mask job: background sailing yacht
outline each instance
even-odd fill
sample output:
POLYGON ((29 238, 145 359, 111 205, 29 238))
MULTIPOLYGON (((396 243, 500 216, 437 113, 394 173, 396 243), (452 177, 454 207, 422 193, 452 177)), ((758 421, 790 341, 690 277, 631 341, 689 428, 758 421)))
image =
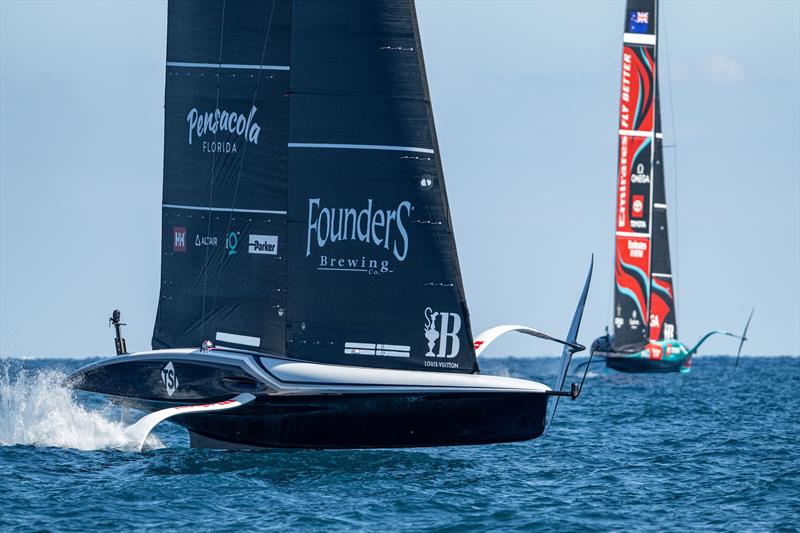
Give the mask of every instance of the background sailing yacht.
POLYGON ((722 330, 713 330, 703 336, 691 349, 678 340, 674 285, 669 246, 662 133, 658 81, 658 48, 657 44, 658 0, 627 0, 624 25, 619 117, 618 172, 616 189, 613 332, 595 340, 593 351, 605 355, 606 367, 629 372, 688 372, 691 367, 691 359, 705 340, 717 333, 740 338, 739 353, 745 337, 750 318, 741 337, 722 330))

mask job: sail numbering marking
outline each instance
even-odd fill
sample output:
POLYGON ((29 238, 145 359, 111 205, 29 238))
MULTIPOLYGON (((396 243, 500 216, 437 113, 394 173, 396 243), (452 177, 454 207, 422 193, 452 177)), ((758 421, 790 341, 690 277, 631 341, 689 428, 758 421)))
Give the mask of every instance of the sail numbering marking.
POLYGON ((355 342, 345 342, 344 354, 349 355, 369 355, 395 357, 410 357, 411 346, 407 346, 386 344, 361 343, 355 342))

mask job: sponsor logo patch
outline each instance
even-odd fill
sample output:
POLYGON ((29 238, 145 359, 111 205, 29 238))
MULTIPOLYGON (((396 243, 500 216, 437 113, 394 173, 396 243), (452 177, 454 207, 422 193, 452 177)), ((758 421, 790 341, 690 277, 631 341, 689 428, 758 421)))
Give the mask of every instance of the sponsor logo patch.
POLYGON ((650 344, 648 347, 650 359, 658 360, 662 359, 663 352, 661 346, 654 344, 650 344))
POLYGON ((648 241, 644 240, 628 239, 627 242, 627 247, 629 258, 644 258, 647 252, 648 248, 648 241))
POLYGON ((638 314, 636 310, 632 310, 631 315, 631 316, 628 320, 628 325, 630 329, 638 329, 641 324, 641 322, 638 316, 638 314))
POLYGON ((256 106, 252 106, 248 113, 239 113, 235 111, 216 109, 210 112, 203 112, 194 107, 189 111, 186 118, 188 129, 188 144, 193 145, 195 140, 198 140, 207 135, 215 138, 224 140, 201 141, 202 151, 210 153, 237 153, 240 148, 237 144, 237 138, 254 144, 258 144, 261 129, 259 124, 255 121, 256 106))
POLYGON ((453 358, 458 355, 460 348, 460 341, 458 335, 461 329, 462 324, 462 320, 459 314, 446 312, 435 312, 429 307, 424 311, 425 321, 424 332, 427 342, 428 350, 425 355, 426 357, 449 358, 453 358))
POLYGON ((186 252, 186 241, 187 231, 185 227, 173 227, 173 231, 172 248, 173 252, 186 252))
POLYGON ((644 195, 632 195, 632 216, 634 217, 641 218, 644 214, 644 195))
POLYGON ((633 184, 650 184, 650 178, 649 173, 645 172, 645 167, 643 163, 638 163, 636 167, 635 173, 631 173, 630 182, 633 184))
POLYGON ((647 33, 649 28, 649 12, 633 10, 629 12, 628 25, 628 33, 647 33))
POLYGON ((318 253, 317 269, 324 271, 352 271, 373 274, 383 274, 393 272, 391 263, 400 264, 406 260, 410 247, 410 243, 407 229, 410 215, 414 208, 410 201, 402 201, 394 208, 380 208, 375 205, 373 199, 367 199, 365 207, 325 207, 321 198, 308 198, 308 212, 306 258, 318 253), (361 244, 364 254, 342 256, 327 252, 339 249, 336 245, 349 241, 351 251, 354 244, 361 244))
POLYGON ((226 236, 226 242, 225 247, 227 251, 227 256, 235 255, 237 252, 237 248, 238 244, 239 236, 238 232, 232 231, 226 236))
POLYGON ((172 362, 170 360, 167 365, 162 369, 161 374, 161 379, 166 389, 167 394, 171 397, 176 391, 179 385, 178 379, 172 362))
POLYGON ((274 235, 265 235, 249 234, 248 253, 254 254, 271 255, 277 255, 278 240, 278 236, 274 235))
POLYGON ((194 241, 194 245, 197 247, 206 246, 217 246, 218 242, 217 237, 208 236, 204 236, 197 234, 194 241))

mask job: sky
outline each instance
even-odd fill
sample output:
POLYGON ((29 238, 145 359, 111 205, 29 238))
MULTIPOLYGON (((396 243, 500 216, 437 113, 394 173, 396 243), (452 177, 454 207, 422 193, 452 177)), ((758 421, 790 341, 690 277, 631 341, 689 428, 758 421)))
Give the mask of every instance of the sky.
MULTIPOLYGON (((148 350, 157 306, 159 279, 166 9, 164 2, 0 1, 0 357, 84 357, 113 353, 113 332, 105 326, 112 309, 123 309, 129 349, 148 350)), ((589 344, 611 321, 617 121, 623 1, 422 1, 417 9, 440 148, 473 331, 504 323, 523 323, 556 335, 565 335, 592 253, 596 267, 579 340, 589 344)), ((673 268, 676 276, 679 338, 690 345, 710 328, 741 330, 752 306, 756 308, 746 354, 800 354, 800 1, 762 1, 664 1, 661 8, 660 71, 673 268)), ((509 336, 492 345, 483 355, 553 355, 553 345, 525 336, 509 336)), ((707 342, 701 354, 736 353, 737 342, 720 336, 707 342)))

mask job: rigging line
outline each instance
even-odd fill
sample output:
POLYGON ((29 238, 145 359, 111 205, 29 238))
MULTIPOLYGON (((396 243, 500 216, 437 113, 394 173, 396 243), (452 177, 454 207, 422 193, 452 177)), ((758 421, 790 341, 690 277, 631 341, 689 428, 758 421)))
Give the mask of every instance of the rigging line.
MULTIPOLYGON (((655 174, 655 153, 657 141, 655 137, 656 131, 657 121, 660 122, 657 94, 658 84, 658 73, 657 68, 659 61, 657 43, 653 44, 652 61, 652 91, 650 103, 653 115, 652 130, 653 137, 650 143, 650 169, 649 173, 650 177, 649 190, 649 218, 647 223, 650 235, 654 235, 652 226, 653 222, 653 205, 655 174)), ((652 305, 652 282, 653 249, 652 238, 649 244, 648 263, 648 272, 646 302, 646 313, 643 319, 648 338, 650 338, 650 321, 652 305)), ((654 21, 654 30, 657 35, 658 31, 659 15, 659 5, 657 2, 655 12, 653 15, 654 21)))
MULTIPOLYGON (((215 109, 219 109, 222 62, 222 54, 224 38, 224 29, 226 5, 226 0, 223 0, 220 29, 220 35, 218 57, 218 62, 215 104, 215 109)), ((207 282, 207 278, 209 266, 210 247, 206 246, 205 251, 203 274, 203 292, 201 316, 201 339, 205 339, 205 329, 207 282)), ((213 204, 213 196, 215 180, 215 175, 216 153, 212 152, 210 176, 209 199, 209 210, 206 236, 211 235, 212 213, 210 209, 213 204)), ((218 129, 215 129, 214 134, 213 141, 216 142, 218 129)))
MULTIPOLYGON (((610 323, 613 324, 613 319, 616 309, 616 276, 617 254, 617 239, 616 204, 619 199, 619 161, 620 139, 621 133, 619 115, 617 115, 617 135, 613 136, 616 141, 617 158, 614 161, 614 201, 615 205, 613 230, 611 233, 611 249, 613 250, 611 260, 611 275, 612 283, 608 284, 607 303, 607 308, 608 312, 606 316, 612 318, 610 323)), ((619 90, 616 95, 617 101, 615 105, 619 107, 619 96, 622 91, 622 82, 620 82, 619 90)), ((623 29, 622 39, 623 45, 623 53, 625 46, 625 33, 623 29)), ((609 332, 609 323, 606 323, 605 332, 609 332)))
MULTIPOLYGON (((234 208, 237 198, 241 175, 246 154, 247 142, 243 143, 233 194, 231 201, 231 209, 234 208)), ((263 65, 266 53, 274 12, 275 0, 273 0, 268 18, 265 25, 265 38, 262 48, 262 52, 259 65, 263 65)), ((263 69, 259 69, 255 87, 251 103, 251 109, 255 104, 260 85, 263 69)), ((212 310, 216 305, 216 301, 221 278, 222 268, 217 273, 217 277, 212 302, 212 310)), ((231 231, 232 219, 234 215, 233 209, 229 214, 227 226, 225 234, 227 238, 231 231)))
MULTIPOLYGON (((672 146, 672 164, 674 179, 674 205, 673 214, 675 233, 675 266, 673 274, 673 282, 675 295, 673 299, 673 305, 675 309, 675 315, 677 318, 677 302, 679 299, 678 281, 679 277, 679 248, 678 199, 678 157, 677 153, 678 147, 678 142, 674 111, 674 101, 672 91, 672 78, 670 70, 669 39, 664 39, 664 45, 665 59, 667 74, 667 85, 669 101, 670 119, 673 139, 672 146)), ((662 30, 662 35, 666 34, 666 31, 662 30)))
MULTIPOLYGON (((615 308, 614 301, 616 277, 616 271, 617 237, 614 231, 612 239, 612 260, 611 277, 612 283, 607 283, 607 317, 615 317, 615 308)), ((615 192, 616 194, 617 180, 617 173, 615 173, 615 192)), ((606 333, 609 329, 609 324, 606 322, 606 333)), ((614 228, 616 231, 616 223, 614 228)))

